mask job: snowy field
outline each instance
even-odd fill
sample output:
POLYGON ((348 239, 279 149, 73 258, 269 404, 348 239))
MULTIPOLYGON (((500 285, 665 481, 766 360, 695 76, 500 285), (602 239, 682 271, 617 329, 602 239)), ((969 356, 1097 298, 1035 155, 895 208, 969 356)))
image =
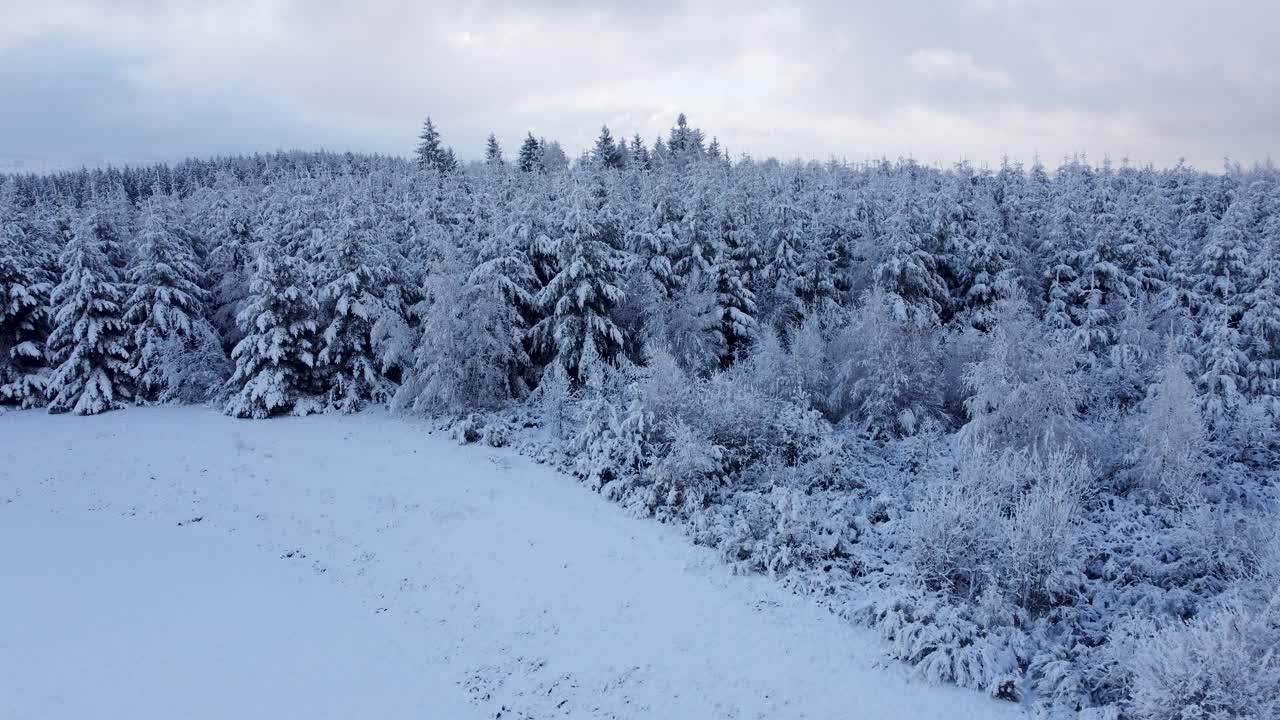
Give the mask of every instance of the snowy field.
POLYGON ((0 717, 17 720, 192 718, 991 718, 1019 716, 1018 708, 971 691, 925 685, 883 658, 878 639, 781 590, 765 577, 738 577, 670 528, 629 516, 571 480, 508 451, 462 447, 410 420, 373 415, 245 422, 198 408, 132 409, 87 419, 30 412, 0 415, 0 717))

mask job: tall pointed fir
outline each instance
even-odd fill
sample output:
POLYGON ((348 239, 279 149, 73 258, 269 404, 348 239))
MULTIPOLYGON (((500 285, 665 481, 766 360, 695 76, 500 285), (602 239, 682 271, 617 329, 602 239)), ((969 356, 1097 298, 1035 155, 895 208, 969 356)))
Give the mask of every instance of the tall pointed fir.
POLYGON ((388 396, 391 388, 376 363, 372 340, 373 326, 387 309, 383 295, 390 274, 379 256, 378 241, 366 205, 347 201, 339 210, 339 226, 330 233, 321 257, 319 298, 322 317, 327 319, 318 365, 328 388, 328 402, 342 412, 356 412, 371 403, 382 403, 388 396))
POLYGON ((442 146, 440 134, 429 116, 424 122, 423 128, 418 137, 420 141, 416 151, 418 165, 422 168, 430 169, 440 172, 451 172, 457 165, 452 155, 452 151, 442 146))
POLYGON ((223 410, 229 415, 242 418, 261 418, 285 414, 308 414, 320 409, 315 397, 317 309, 313 289, 300 262, 283 252, 272 242, 264 242, 260 247, 256 268, 246 302, 237 319, 244 336, 231 353, 236 368, 226 387, 230 396, 223 410))
POLYGON ((500 146, 495 135, 491 132, 486 141, 485 160, 486 164, 491 166, 500 167, 505 164, 500 146))
POLYGON ((765 312, 775 323, 780 334, 785 335, 791 325, 796 323, 804 316, 804 310, 799 294, 804 280, 801 266, 804 253, 808 250, 806 242, 809 216, 792 190, 783 190, 774 197, 769 210, 769 232, 770 254, 764 268, 764 273, 771 285, 765 312))
POLYGON ((1090 240, 1075 256, 1074 264, 1079 273, 1074 288, 1075 303, 1074 314, 1076 341, 1091 360, 1106 352, 1115 341, 1115 327, 1121 307, 1131 299, 1130 287, 1122 271, 1120 220, 1115 176, 1105 166, 1103 171, 1096 179, 1088 213, 1090 240))
POLYGON ((1252 266, 1254 276, 1251 289, 1240 299, 1243 313, 1240 323, 1243 344, 1248 361, 1245 374, 1246 387, 1249 395, 1260 400, 1267 411, 1275 420, 1280 421, 1280 237, 1273 237, 1265 246, 1252 266))
POLYGON ((72 412, 79 415, 91 415, 120 407, 130 394, 128 327, 122 318, 124 294, 117 272, 108 259, 103 240, 98 231, 103 224, 92 212, 77 224, 74 235, 61 255, 62 277, 52 294, 54 326, 49 338, 49 349, 54 365, 48 388, 51 399, 49 409, 51 413, 72 412))
POLYGON ((395 405, 433 414, 465 413, 477 410, 496 409, 524 396, 528 389, 526 373, 529 361, 524 345, 527 327, 523 310, 532 302, 526 288, 532 281, 532 268, 516 254, 497 257, 470 270, 454 250, 447 253, 445 260, 435 265, 426 279, 424 321, 413 370, 396 395, 395 405))
POLYGON ((638 133, 633 136, 631 143, 629 156, 633 167, 642 170, 647 171, 651 169, 651 164, 649 151, 638 133))
POLYGON ((970 244, 967 265, 969 269, 969 284, 963 301, 965 310, 973 326, 985 331, 990 329, 996 318, 996 303, 1012 296, 1017 285, 1018 269, 1021 259, 1015 244, 1008 235, 1007 227, 993 198, 989 193, 981 192, 974 202, 974 235, 970 244))
POLYGON ((28 237, 25 220, 9 183, 0 187, 0 403, 27 408, 39 406, 45 402, 47 351, 46 344, 49 331, 48 302, 51 285, 43 279, 33 239, 28 237))
POLYGON ((531 331, 536 343, 553 355, 554 359, 573 381, 583 383, 592 370, 584 365, 594 358, 607 363, 613 362, 624 344, 623 334, 613 319, 614 308, 625 298, 620 286, 620 274, 625 263, 619 249, 608 242, 598 223, 599 202, 588 188, 579 185, 572 190, 558 221, 554 242, 561 269, 538 294, 535 299, 545 316, 531 331))
POLYGON ((1232 203, 1224 217, 1210 230, 1201 254, 1201 275, 1199 283, 1197 320, 1200 334, 1200 373, 1198 380, 1207 419, 1216 430, 1233 417, 1242 402, 1248 359, 1244 352, 1244 342, 1239 331, 1239 323, 1244 311, 1241 300, 1247 288, 1251 214, 1245 202, 1232 203))
POLYGON ((1078 258, 1086 243, 1086 228, 1080 209, 1082 203, 1080 178, 1077 173, 1060 171, 1057 181, 1058 186, 1050 211, 1049 226, 1044 234, 1039 252, 1041 265, 1045 268, 1042 277, 1046 318, 1051 329, 1066 330, 1075 328, 1077 300, 1075 292, 1080 275, 1078 258))
POLYGON ((536 138, 530 132, 522 143, 517 162, 517 166, 520 171, 526 173, 536 172, 541 170, 541 163, 542 149, 540 144, 536 138))
POLYGON ((229 351, 243 337, 237 323, 237 317, 247 297, 254 268, 255 245, 252 201, 243 185, 230 173, 221 171, 215 179, 213 187, 203 194, 203 203, 198 212, 198 218, 208 230, 208 241, 211 247, 207 263, 210 285, 208 317, 223 339, 224 347, 229 351))
POLYGON ((727 367, 758 337, 757 308, 755 297, 744 280, 741 265, 743 256, 742 249, 753 241, 741 220, 737 217, 734 210, 727 210, 721 220, 720 230, 722 237, 722 242, 710 273, 716 295, 717 312, 719 319, 719 332, 722 339, 723 354, 721 358, 721 367, 727 367))
POLYGON ((619 148, 607 126, 603 126, 591 154, 592 159, 603 167, 617 169, 623 167, 623 155, 619 152, 619 148))
POLYGON ((884 240, 888 247, 888 255, 876 269, 876 285, 882 288, 896 320, 910 323, 918 327, 939 325, 949 298, 946 282, 939 273, 938 262, 932 252, 933 237, 929 231, 929 222, 912 186, 900 188, 894 211, 885 221, 884 240))
POLYGON ((137 241, 137 251, 128 275, 134 288, 125 308, 125 320, 130 324, 133 335, 129 372, 136 388, 136 400, 155 402, 166 388, 167 379, 163 365, 163 356, 172 340, 192 340, 202 319, 204 294, 200 284, 201 272, 189 242, 178 233, 176 211, 172 198, 160 192, 154 192, 142 206, 142 229, 137 241))

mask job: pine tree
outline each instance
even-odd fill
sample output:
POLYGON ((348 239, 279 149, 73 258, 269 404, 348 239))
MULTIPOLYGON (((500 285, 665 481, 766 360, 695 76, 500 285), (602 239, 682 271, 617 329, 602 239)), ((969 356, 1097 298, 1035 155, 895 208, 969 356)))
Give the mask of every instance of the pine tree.
POLYGON ((486 144, 485 159, 487 164, 500 167, 505 164, 500 146, 495 135, 491 132, 487 139, 486 144))
POLYGON ((1017 285, 1017 270, 1020 260, 1015 246, 1007 234, 1006 226, 999 213, 999 209, 991 196, 984 193, 978 198, 974 208, 975 216, 975 234, 969 250, 970 256, 968 262, 971 274, 971 280, 964 301, 965 309, 975 327, 982 330, 989 330, 995 319, 995 304, 1013 294, 1017 285))
POLYGON ((651 162, 649 152, 643 141, 637 132, 631 141, 630 156, 633 167, 647 171, 651 169, 651 162))
POLYGON ((707 148, 707 158, 714 160, 718 160, 722 159, 721 156, 722 150, 717 138, 713 137, 712 141, 707 148))
POLYGON ((937 272, 947 285, 950 301, 943 304, 943 320, 949 320, 951 316, 966 309, 975 270, 970 266, 978 233, 976 176, 969 164, 961 163, 947 176, 932 197, 937 217, 934 231, 935 237, 933 254, 937 264, 937 272))
POLYGON ((764 268, 764 274, 772 284, 770 313, 778 324, 778 331, 785 333, 786 328, 803 317, 804 309, 799 295, 804 283, 802 265, 804 254, 808 251, 807 232, 809 216, 791 192, 783 192, 776 197, 769 211, 771 252, 764 268))
POLYGON ((253 235, 254 224, 249 201, 242 185, 230 173, 222 172, 217 176, 214 185, 206 196, 206 205, 199 210, 200 221, 208 228, 208 238, 211 248, 208 259, 208 276, 211 282, 209 297, 209 319, 222 337, 224 346, 229 350, 242 338, 236 319, 248 293, 253 269, 256 240, 253 235))
POLYGON ((129 395, 127 324, 122 320, 124 293, 116 271, 108 259, 99 230, 102 226, 98 218, 91 214, 78 223, 73 237, 61 255, 62 279, 52 292, 54 327, 49 338, 50 356, 55 366, 47 390, 51 397, 50 412, 58 413, 70 411, 80 415, 91 415, 118 408, 129 395))
POLYGON ((918 201, 910 192, 902 192, 894 212, 886 220, 884 241, 888 246, 889 255, 876 269, 877 285, 884 290, 897 320, 912 323, 919 327, 939 325, 949 296, 945 282, 939 274, 937 261, 931 252, 932 238, 927 229, 928 225, 918 201))
POLYGON ((714 286, 720 335, 724 349, 720 365, 727 368, 758 335, 757 307, 754 295, 743 280, 740 264, 740 250, 747 240, 738 220, 732 213, 726 213, 721 224, 723 243, 709 274, 714 286))
POLYGON ((703 133, 698 129, 689 127, 687 118, 683 112, 678 114, 676 127, 672 128, 665 149, 667 155, 666 159, 672 163, 676 168, 685 168, 691 163, 702 159, 705 153, 703 133))
POLYGON ((628 245, 630 250, 641 262, 659 295, 665 297, 676 289, 678 282, 674 267, 681 243, 680 236, 684 216, 683 203, 671 187, 664 185, 656 189, 658 196, 653 202, 653 212, 642 223, 639 228, 628 235, 628 245))
POLYGON ((246 303, 237 318, 244 337, 231 352, 236 368, 226 387, 232 394, 225 406, 226 414, 242 418, 262 418, 283 414, 308 414, 319 408, 314 401, 316 356, 316 317, 318 312, 313 290, 299 261, 282 253, 270 242, 261 251, 246 303))
POLYGON ((136 399, 154 401, 164 392, 166 379, 161 366, 161 357, 168 339, 192 339, 202 316, 204 293, 200 285, 201 273, 189 243, 177 233, 171 197, 157 192, 145 201, 142 210, 142 230, 137 242, 138 250, 128 276, 135 287, 126 305, 124 319, 130 324, 133 335, 129 372, 136 388, 136 399))
POLYGON ((521 172, 530 173, 542 170, 541 164, 542 148, 539 142, 530 131, 522 144, 519 154, 518 161, 518 167, 521 172))
POLYGON ((47 354, 46 343, 49 331, 48 304, 50 284, 42 280, 35 246, 24 228, 25 223, 10 184, 0 185, 0 404, 11 404, 26 408, 42 405, 46 399, 45 394, 47 354))
POLYGON ((603 126, 592 151, 592 159, 604 167, 614 169, 621 169, 624 164, 622 155, 607 126, 603 126))
POLYGON ((1120 223, 1115 182, 1108 171, 1097 179, 1090 203, 1089 220, 1092 233, 1091 241, 1075 255, 1073 265, 1080 272, 1072 289, 1076 299, 1074 311, 1075 336, 1081 348, 1094 358, 1103 353, 1113 344, 1117 309, 1130 300, 1130 285, 1122 270, 1120 223))
POLYGON ((539 141, 541 150, 540 157, 540 164, 544 173, 553 174, 563 172, 569 168, 569 159, 558 141, 549 141, 544 138, 539 141))
POLYGON ((388 396, 390 389, 377 364, 373 344, 373 327, 380 317, 389 310, 383 297, 390 274, 373 247, 377 239, 365 205, 347 201, 339 211, 339 225, 329 236, 321 257, 321 283, 318 293, 322 317, 327 319, 322 346, 317 358, 317 370, 326 378, 330 405, 343 412, 350 413, 363 409, 367 404, 383 402, 388 396))
POLYGON ((1239 323, 1244 311, 1241 302, 1248 276, 1250 213, 1244 202, 1233 203, 1227 213, 1211 230, 1201 254, 1201 276, 1198 295, 1202 304, 1197 315, 1201 340, 1201 372, 1198 379, 1207 419, 1216 429, 1233 416, 1243 401, 1242 394, 1246 384, 1244 376, 1248 363, 1239 329, 1239 323))
POLYGON ((1121 200, 1118 253, 1121 259, 1121 274, 1128 285, 1129 296, 1135 298, 1145 297, 1154 298, 1166 293, 1172 273, 1174 253, 1169 241, 1174 231, 1171 214, 1166 198, 1154 180, 1144 173, 1138 176, 1140 185, 1121 200))
POLYGON ((432 169, 442 173, 451 172, 456 166, 456 162, 452 156, 452 151, 444 147, 441 142, 441 138, 430 117, 427 117, 419 137, 420 143, 417 149, 417 162, 420 168, 432 169))
POLYGON ((425 292, 427 297, 423 328, 412 374, 397 394, 395 404, 434 414, 462 413, 496 409, 527 394, 526 372, 530 361, 523 346, 527 328, 522 310, 532 301, 525 288, 532 280, 532 269, 516 255, 492 259, 470 271, 454 252, 427 277, 425 292))
POLYGON ((535 298, 546 317, 530 331, 540 347, 553 351, 557 362, 573 381, 584 382, 591 369, 584 365, 587 358, 597 358, 606 363, 613 362, 624 343, 623 335, 613 318, 613 310, 625 297, 619 285, 623 259, 618 249, 607 242, 599 227, 597 216, 599 205, 588 189, 578 185, 574 188, 559 219, 555 243, 561 269, 535 298))
POLYGON ((1151 385, 1140 429, 1140 438, 1134 454, 1135 468, 1139 480, 1163 498, 1165 502, 1184 507, 1198 497, 1196 485, 1200 482, 1204 464, 1207 433, 1200 409, 1194 383, 1186 371, 1189 359, 1179 353, 1172 341, 1167 348, 1163 365, 1155 382, 1151 385))
POLYGON ((1074 328, 1077 304, 1075 289, 1080 276, 1078 259, 1086 243, 1085 228, 1079 210, 1079 181, 1074 173, 1063 173, 1059 179, 1059 191, 1054 201, 1050 223, 1040 248, 1041 263, 1045 268, 1042 275, 1047 319, 1051 328, 1064 330, 1074 328))
POLYGON ((1275 238, 1266 245, 1258 258, 1251 265, 1253 276, 1252 289, 1241 298, 1242 316, 1240 322, 1241 339, 1248 361, 1245 371, 1245 386, 1250 396, 1261 399, 1271 416, 1280 420, 1280 247, 1275 238))

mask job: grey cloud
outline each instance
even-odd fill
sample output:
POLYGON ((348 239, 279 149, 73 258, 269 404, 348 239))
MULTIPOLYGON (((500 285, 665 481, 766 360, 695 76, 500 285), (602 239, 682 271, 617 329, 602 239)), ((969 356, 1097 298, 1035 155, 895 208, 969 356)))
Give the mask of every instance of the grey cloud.
POLYGON ((1280 55, 1267 35, 1280 25, 1280 11, 1264 0, 1215 3, 1006 0, 787 3, 665 0, 661 3, 567 0, 444 3, 271 0, 220 3, 70 0, 40 6, 0 0, 1 14, 29 19, 0 32, 0 93, 21 100, 19 118, 0 120, 0 152, 50 155, 75 161, 128 155, 173 158, 192 153, 320 145, 385 152, 408 152, 421 117, 430 112, 464 158, 477 156, 490 129, 512 150, 526 130, 562 140, 571 151, 587 145, 603 121, 620 134, 654 137, 682 110, 736 151, 765 155, 859 158, 913 154, 925 161, 998 161, 1001 155, 1056 157, 1078 151, 1164 164, 1182 157, 1215 168, 1224 154, 1248 161, 1271 157, 1280 142, 1280 55), (68 120, 75 108, 91 104, 115 109, 68 120), (73 140, 61 136, 69 123, 82 128, 73 140), (69 60, 54 50, 74 47, 69 60))

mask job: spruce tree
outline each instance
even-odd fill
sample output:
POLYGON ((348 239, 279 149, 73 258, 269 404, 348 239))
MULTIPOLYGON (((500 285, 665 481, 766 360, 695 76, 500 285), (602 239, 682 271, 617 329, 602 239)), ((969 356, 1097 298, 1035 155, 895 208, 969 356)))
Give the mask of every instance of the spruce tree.
POLYGON ((1275 237, 1267 244, 1251 266, 1253 277, 1252 288, 1241 298, 1242 316, 1240 322, 1241 339, 1248 361, 1245 373, 1246 389, 1252 397, 1260 399, 1272 417, 1280 419, 1280 241, 1280 237, 1275 237))
POLYGON ((452 147, 447 147, 444 152, 444 156, 441 166, 441 172, 451 173, 457 171, 459 168, 459 163, 452 147))
POLYGON ((888 256, 876 269, 876 284, 886 293, 886 300, 892 308, 895 319, 922 327, 932 326, 940 323, 949 296, 946 284, 939 273, 937 260, 931 252, 933 239, 928 230, 928 222, 914 194, 909 187, 899 196, 895 210, 886 220, 884 240, 888 247, 888 256))
POLYGON ((728 367, 758 335, 757 308, 755 297, 744 280, 741 266, 742 248, 749 241, 741 226, 741 221, 731 212, 725 214, 720 227, 723 238, 723 243, 710 272, 716 295, 716 303, 720 334, 724 350, 721 360, 721 367, 728 367))
POLYGON ((42 405, 45 400, 47 353, 49 283, 42 279, 36 249, 25 228, 25 221, 10 186, 0 186, 0 404, 11 404, 26 408, 42 405))
POLYGON ((204 294, 200 284, 201 272, 189 242, 179 235, 171 197, 157 192, 146 200, 142 209, 142 230, 137 240, 137 253, 129 273, 134 289, 126 305, 125 318, 133 334, 129 371, 136 388, 136 400, 155 401, 165 390, 166 379, 162 367, 162 356, 170 339, 192 339, 202 318, 204 294))
POLYGON ((538 141, 530 131, 522 144, 519 154, 517 164, 520 171, 526 173, 532 173, 541 169, 541 162, 542 148, 538 141))
POLYGON ((622 169, 624 162, 623 157, 607 126, 603 126, 592 151, 592 159, 604 167, 614 169, 622 169))
POLYGON ((265 243, 260 253, 246 302, 237 319, 244 336, 231 353, 236 368, 227 385, 230 396, 223 410, 229 415, 242 418, 262 418, 284 414, 309 414, 319 408, 315 401, 316 325, 317 308, 313 290, 299 261, 283 253, 272 243, 265 243))
POLYGON ((558 220, 557 235, 554 242, 561 269, 535 297, 546 317, 530 330, 535 342, 554 354, 555 360, 574 382, 583 382, 592 370, 584 365, 593 357, 607 363, 613 362, 624 343, 623 335, 613 318, 614 309, 625 297, 619 286, 624 258, 601 231, 597 216, 599 205, 588 189, 579 186, 574 188, 558 220))
POLYGON ((388 309, 383 295, 390 275, 373 245, 377 240, 366 206, 347 201, 340 210, 339 227, 330 233, 321 258, 321 284, 319 291, 321 314, 327 321, 318 358, 318 367, 328 386, 328 402, 342 412, 356 412, 372 402, 378 403, 386 400, 390 389, 377 364, 373 347, 373 326, 388 309))
POLYGON ((524 345, 527 327, 523 310, 532 300, 525 289, 532 280, 532 269, 517 255, 494 258, 469 271, 457 253, 451 253, 431 271, 425 283, 426 305, 423 327, 412 374, 396 395, 395 405, 410 406, 422 413, 445 414, 497 409, 529 392, 526 374, 529 362, 524 345))
POLYGON ((1074 328, 1077 304, 1076 287, 1080 274, 1078 259, 1086 243, 1085 226, 1079 210, 1079 186, 1074 175, 1066 174, 1059 178, 1059 187, 1051 212, 1048 230, 1044 233, 1040 251, 1046 318, 1051 328, 1063 330, 1074 328))
POLYGON ((1242 402, 1248 358, 1244 351, 1244 341, 1239 332, 1239 322, 1245 310, 1241 302, 1247 288, 1251 212, 1242 201, 1232 204, 1226 214, 1211 230, 1201 254, 1201 275, 1198 294, 1200 306, 1197 314, 1201 343, 1199 383, 1207 419, 1216 428, 1234 416, 1242 402))
POLYGON ((497 140, 495 135, 491 132, 486 141, 485 159, 487 164, 500 167, 504 165, 504 161, 501 148, 497 140))
POLYGON ((211 247, 207 263, 210 284, 208 317, 221 336, 228 351, 243 337, 236 320, 248 293, 254 266, 255 239, 253 235, 254 224, 250 199, 241 184, 229 173, 223 172, 218 175, 213 186, 204 198, 206 203, 199 211, 198 216, 208 229, 208 241, 211 247))
POLYGON ((1072 289, 1076 300, 1074 310, 1075 338, 1091 359, 1105 353, 1115 340, 1114 330, 1118 309, 1130 300, 1130 285, 1122 271, 1120 220, 1115 182, 1110 174, 1105 174, 1097 179, 1094 192, 1090 200, 1089 221, 1092 236, 1084 248, 1077 252, 1073 264, 1079 274, 1072 289))
POLYGON ((807 250, 808 214, 790 192, 783 192, 778 194, 769 210, 769 239, 771 246, 769 257, 764 268, 764 274, 771 284, 769 299, 770 303, 767 313, 778 323, 778 330, 784 333, 788 327, 803 316, 803 308, 798 294, 803 285, 802 265, 803 255, 807 250))
POLYGON ((52 294, 54 326, 49 338, 49 352, 54 365, 48 388, 51 399, 49 409, 51 413, 72 412, 79 415, 91 415, 120 407, 130 393, 129 372, 128 327, 122 318, 124 294, 117 272, 108 259, 99 230, 103 224, 92 213, 77 224, 74 235, 61 255, 62 277, 52 294))
POLYGON ((651 169, 651 164, 649 152, 643 141, 637 132, 631 141, 630 154, 630 160, 633 167, 647 171, 651 169))
POLYGON ((451 172, 456 166, 456 162, 452 156, 452 151, 447 149, 442 145, 440 135, 429 116, 427 117, 419 137, 420 143, 417 149, 417 162, 419 167, 434 170, 438 172, 451 172))

